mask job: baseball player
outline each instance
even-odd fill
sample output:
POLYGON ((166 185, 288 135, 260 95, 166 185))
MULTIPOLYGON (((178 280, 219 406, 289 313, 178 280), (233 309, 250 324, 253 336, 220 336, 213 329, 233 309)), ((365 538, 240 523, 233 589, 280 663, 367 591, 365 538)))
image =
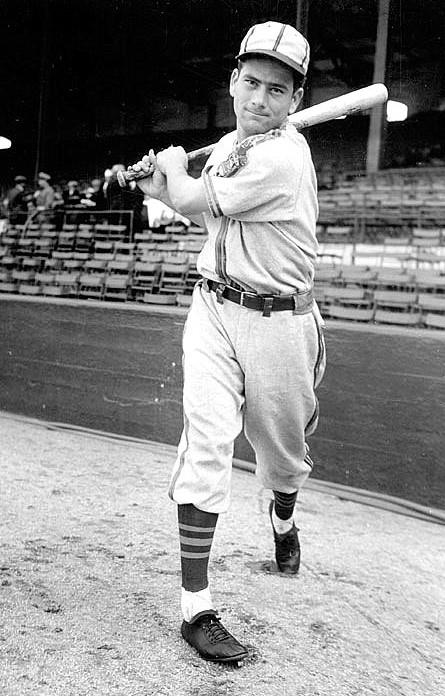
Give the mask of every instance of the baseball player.
POLYGON ((313 467, 306 441, 318 423, 318 404, 315 391, 324 373, 325 351, 321 319, 312 295, 317 243, 315 233, 318 211, 315 173, 309 149, 304 137, 286 121, 297 109, 303 94, 303 85, 309 62, 309 46, 305 38, 292 26, 271 21, 251 27, 242 42, 230 83, 237 128, 218 142, 198 180, 187 175, 187 155, 181 147, 168 148, 155 156, 152 150, 132 167, 136 171, 154 171, 153 176, 139 181, 142 190, 207 228, 209 237, 197 261, 202 279, 197 283, 184 331, 183 346, 184 391, 183 395, 184 425, 169 489, 170 498, 177 503, 182 569, 182 636, 207 660, 226 662, 242 660, 249 653, 220 622, 211 597, 208 578, 208 563, 218 514, 228 511, 234 441, 242 427, 256 454, 256 473, 264 487, 274 492, 269 509, 273 532, 277 567, 284 574, 298 573, 301 549, 293 516, 297 494, 313 467))

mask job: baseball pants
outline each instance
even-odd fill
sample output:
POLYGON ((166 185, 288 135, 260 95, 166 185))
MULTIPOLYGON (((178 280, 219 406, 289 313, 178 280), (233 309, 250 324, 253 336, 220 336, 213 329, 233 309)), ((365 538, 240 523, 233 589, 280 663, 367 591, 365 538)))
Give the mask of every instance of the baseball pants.
POLYGON ((179 504, 192 504, 204 511, 218 513, 226 512, 230 503, 231 476, 234 442, 242 428, 256 455, 256 474, 264 487, 286 493, 294 492, 302 486, 312 468, 306 438, 316 429, 318 418, 318 404, 315 391, 323 376, 325 368, 325 345, 318 308, 305 314, 294 314, 290 311, 272 312, 268 318, 259 311, 243 307, 225 299, 222 305, 217 302, 216 294, 207 290, 199 282, 194 290, 192 304, 184 327, 183 344, 183 394, 184 426, 170 483, 169 497, 179 504))

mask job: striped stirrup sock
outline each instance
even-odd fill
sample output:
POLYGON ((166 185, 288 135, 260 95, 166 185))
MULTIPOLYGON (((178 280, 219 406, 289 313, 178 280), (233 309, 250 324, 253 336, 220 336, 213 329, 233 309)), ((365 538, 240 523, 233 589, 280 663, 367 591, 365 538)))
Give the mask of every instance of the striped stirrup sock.
POLYGON ((197 592, 204 589, 208 586, 208 565, 213 537, 218 517, 218 514, 201 511, 192 504, 178 505, 178 522, 180 538, 182 581, 182 586, 186 591, 197 592))
POLYGON ((292 517, 294 509, 297 496, 297 490, 293 493, 289 494, 276 491, 273 491, 275 501, 274 506, 276 516, 282 520, 288 520, 292 517))

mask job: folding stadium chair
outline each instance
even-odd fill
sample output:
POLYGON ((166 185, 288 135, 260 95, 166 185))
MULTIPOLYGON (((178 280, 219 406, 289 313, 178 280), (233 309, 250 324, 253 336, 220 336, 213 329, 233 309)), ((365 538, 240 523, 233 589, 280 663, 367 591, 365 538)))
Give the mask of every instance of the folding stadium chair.
POLYGON ((78 288, 78 297, 81 298, 97 299, 102 300, 104 291, 104 284, 105 278, 103 274, 97 275, 89 273, 80 274, 78 288))
POLYGON ((102 274, 105 275, 107 265, 108 261, 103 259, 92 258, 94 259, 89 259, 84 262, 84 271, 88 273, 92 273, 96 275, 102 274))
POLYGON ((329 309, 329 317, 332 318, 341 320, 365 322, 372 322, 374 315, 374 308, 365 308, 351 307, 340 305, 332 305, 329 309))
MULTIPOLYGON (((35 285, 35 272, 31 270, 31 271, 22 270, 14 269, 11 273, 11 281, 16 284, 16 290, 21 294, 25 294, 28 288, 35 285)), ((31 292, 26 294, 36 294, 31 292)))
POLYGON ((128 275, 132 270, 134 264, 132 260, 127 258, 126 260, 121 261, 113 259, 107 263, 106 270, 109 274, 114 275, 128 275))
POLYGON ((50 255, 55 245, 55 243, 53 239, 45 237, 40 238, 35 240, 34 247, 34 255, 40 257, 40 259, 48 258, 50 255))
POLYGON ((16 283, 12 279, 11 275, 11 271, 4 269, 0 269, 0 292, 8 293, 12 293, 16 292, 16 283))
POLYGON ((109 260, 114 259, 115 251, 114 243, 112 242, 95 239, 94 243, 93 252, 93 256, 95 257, 100 254, 104 256, 101 257, 104 258, 106 254, 109 260))
POLYGON ((77 224, 71 223, 64 223, 62 226, 62 231, 65 232, 72 233, 76 233, 78 228, 77 224))
POLYGON ((341 274, 341 270, 338 266, 334 266, 323 268, 322 266, 318 266, 315 270, 315 283, 333 283, 340 280, 341 274))
POLYGON ((130 291, 131 278, 130 274, 124 275, 115 274, 117 275, 109 275, 105 278, 104 287, 103 299, 108 300, 116 300, 127 301, 130 297, 131 289, 130 291))
POLYGON ((43 271, 41 272, 37 272, 35 276, 35 283, 40 289, 40 294, 46 295, 47 294, 51 294, 51 292, 47 292, 48 288, 52 288, 55 284, 56 272, 43 271))
POLYGON ((108 239, 113 242, 124 242, 126 237, 128 236, 127 226, 123 224, 110 224, 108 227, 108 239))
POLYGON ((136 246, 136 250, 135 255, 138 260, 157 250, 157 244, 154 242, 138 242, 136 246))
POLYGON ((116 258, 119 256, 133 257, 135 255, 136 247, 136 243, 122 242, 115 242, 115 252, 116 258))
POLYGON ((377 275, 377 269, 364 266, 342 266, 339 270, 341 271, 340 280, 343 285, 348 286, 369 287, 370 283, 376 279, 377 275))
POLYGON ((166 262, 164 261, 161 266, 161 273, 159 283, 159 293, 164 295, 167 294, 183 294, 185 289, 187 270, 188 272, 188 261, 182 263, 166 262))
POLYGON ((377 289, 382 290, 413 290, 415 286, 414 274, 404 269, 382 269, 378 271, 376 279, 369 282, 377 289))
POLYGON ((143 230, 140 232, 136 232, 134 235, 134 241, 136 245, 147 243, 151 242, 151 231, 149 230, 143 230))
POLYGON ((419 326, 420 320, 420 313, 416 312, 411 313, 407 312, 393 311, 381 309, 376 309, 374 315, 373 322, 378 323, 407 326, 412 326, 414 327, 419 326))
POLYGON ((160 268, 160 262, 153 262, 137 261, 134 267, 133 276, 131 286, 132 293, 135 300, 141 300, 146 292, 149 293, 153 293, 158 284, 160 268))
POLYGON ((67 232, 63 231, 59 233, 57 244, 57 251, 62 252, 69 252, 73 251, 75 242, 76 234, 73 232, 67 232))
POLYGON ((385 308, 394 308, 406 312, 414 311, 417 301, 417 292, 403 291, 379 290, 375 290, 373 294, 374 302, 376 309, 385 308))
POLYGON ((445 315, 445 294, 440 294, 440 295, 429 293, 419 293, 418 297, 417 304, 420 310, 425 313, 425 312, 429 311, 445 315))
POLYGON ((429 328, 441 329, 445 329, 445 315, 442 314, 428 313, 424 319, 425 326, 429 328))
POLYGON ((422 291, 427 291, 433 293, 445 293, 445 275, 442 275, 437 271, 421 269, 417 269, 414 273, 414 279, 417 290, 422 291))
POLYGON ((81 229, 81 225, 79 225, 79 230, 76 236, 74 246, 74 250, 77 252, 84 252, 89 253, 92 249, 93 245, 94 235, 92 229, 81 229))
POLYGON ((26 256, 32 256, 34 252, 34 240, 26 237, 21 237, 23 238, 18 239, 16 244, 15 255, 22 258, 26 256))

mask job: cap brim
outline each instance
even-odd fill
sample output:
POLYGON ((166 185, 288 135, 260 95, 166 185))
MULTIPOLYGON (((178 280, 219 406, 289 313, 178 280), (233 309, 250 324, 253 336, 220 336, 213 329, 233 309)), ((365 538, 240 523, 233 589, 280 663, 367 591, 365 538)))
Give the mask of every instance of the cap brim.
POLYGON ((243 53, 238 54, 235 58, 237 60, 250 55, 252 56, 257 55, 265 55, 280 62, 285 64, 292 69, 296 71, 303 76, 305 76, 306 72, 302 66, 286 56, 276 51, 265 49, 259 49, 252 51, 247 51, 243 53))

